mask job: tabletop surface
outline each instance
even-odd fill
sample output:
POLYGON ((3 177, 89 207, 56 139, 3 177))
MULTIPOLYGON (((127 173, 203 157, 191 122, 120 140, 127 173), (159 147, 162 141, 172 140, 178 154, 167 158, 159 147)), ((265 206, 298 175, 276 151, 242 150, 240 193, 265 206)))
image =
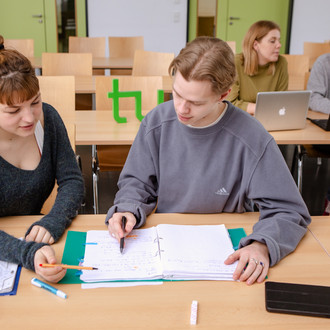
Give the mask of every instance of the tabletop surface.
MULTIPOLYGON (((93 57, 92 61, 92 65, 93 69, 132 69, 133 65, 133 58, 120 58, 100 57, 93 57)), ((33 67, 36 68, 42 68, 42 58, 40 57, 31 57, 33 58, 29 58, 33 67)))
MULTIPOLYGON (((106 145, 131 145, 139 129, 140 123, 136 117, 134 110, 130 111, 120 111, 120 116, 123 116, 127 118, 127 123, 117 123, 113 117, 112 111, 108 110, 90 110, 85 111, 75 111, 75 118, 70 118, 76 124, 76 145, 89 145, 93 144, 106 145)), ((299 130, 282 131, 270 132, 270 133, 278 144, 329 144, 330 138, 330 132, 325 131, 319 127, 307 120, 305 129, 299 130)), ((322 114, 315 114, 311 111, 308 112, 310 116, 314 116, 322 117, 322 114)), ((147 112, 146 110, 142 110, 143 114, 147 112)))
MULTIPOLYGON (((46 328, 83 329, 91 328, 98 329, 147 329, 181 329, 190 328, 190 307, 193 299, 199 303, 197 327, 204 329, 267 329, 326 329, 329 325, 329 319, 282 314, 270 313, 265 310, 265 283, 248 286, 244 283, 228 281, 194 281, 166 282, 161 285, 114 288, 103 288, 83 290, 79 284, 55 284, 56 287, 68 294, 68 298, 64 300, 46 291, 30 285, 31 278, 35 276, 33 272, 23 269, 21 275, 17 295, 0 297, 0 329, 42 329, 46 328)), ((323 285, 330 286, 330 259, 309 230, 296 250, 269 271, 269 280, 274 281, 323 285)), ((163 223, 198 224, 225 224, 227 228, 236 228, 243 227, 248 234, 252 231, 252 227, 258 218, 258 213, 239 214, 196 215, 186 214, 152 214, 147 221, 147 227, 163 223)), ((1 219, 1 229, 17 237, 21 237, 30 223, 38 219, 38 215, 24 217, 7 217, 1 219)), ((79 215, 72 223, 70 230, 83 231, 94 229, 105 230, 104 215, 79 215)), ((310 229, 313 233, 325 225, 324 219, 330 217, 314 217, 310 229)), ((66 234, 53 246, 60 260, 63 251, 66 234)))

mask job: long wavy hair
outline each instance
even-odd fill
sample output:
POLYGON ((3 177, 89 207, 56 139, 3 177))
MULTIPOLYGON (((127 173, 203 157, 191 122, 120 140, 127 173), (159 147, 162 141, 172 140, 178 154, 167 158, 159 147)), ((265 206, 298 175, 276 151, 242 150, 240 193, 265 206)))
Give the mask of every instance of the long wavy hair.
MULTIPOLYGON (((244 71, 247 75, 252 76, 258 73, 258 55, 254 47, 254 42, 256 41, 260 42, 271 30, 276 30, 280 31, 279 25, 272 21, 262 20, 256 22, 250 27, 245 36, 243 40, 242 49, 241 60, 244 67, 244 71)), ((274 74, 275 70, 275 64, 270 62, 269 71, 270 74, 274 74)))

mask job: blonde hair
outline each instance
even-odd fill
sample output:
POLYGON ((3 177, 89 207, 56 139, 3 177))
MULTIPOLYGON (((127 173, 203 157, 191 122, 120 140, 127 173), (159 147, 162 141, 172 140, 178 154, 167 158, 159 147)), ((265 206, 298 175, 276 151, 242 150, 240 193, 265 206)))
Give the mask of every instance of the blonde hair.
POLYGON ((236 77, 236 72, 233 52, 226 42, 214 37, 198 37, 186 45, 186 47, 181 50, 179 54, 171 63, 169 67, 169 74, 171 75, 179 71, 185 80, 210 81, 212 87, 212 91, 217 94, 222 94, 230 89, 236 77))
MULTIPOLYGON (((258 55, 254 47, 254 42, 256 41, 260 42, 271 30, 276 30, 280 31, 279 25, 274 22, 265 20, 261 20, 256 22, 250 27, 245 36, 243 40, 242 47, 241 61, 244 66, 244 71, 247 75, 252 76, 258 73, 258 55)), ((270 74, 274 74, 275 70, 275 64, 270 62, 269 71, 270 74)))
POLYGON ((4 48, 4 39, 0 34, 0 103, 10 105, 12 105, 17 102, 19 103, 30 99, 39 92, 39 83, 35 73, 35 71, 30 62, 27 58, 16 50, 8 49, 8 50, 4 48))

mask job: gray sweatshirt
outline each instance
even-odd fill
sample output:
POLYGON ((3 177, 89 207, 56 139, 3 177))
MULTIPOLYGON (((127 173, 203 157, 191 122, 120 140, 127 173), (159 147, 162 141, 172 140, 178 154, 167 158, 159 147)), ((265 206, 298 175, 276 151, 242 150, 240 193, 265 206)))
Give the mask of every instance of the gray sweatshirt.
POLYGON ((241 240, 240 247, 247 245, 253 241, 258 241, 267 244, 272 265, 294 250, 306 231, 306 227, 311 221, 308 211, 278 147, 273 138, 256 119, 228 102, 228 108, 221 120, 213 126, 200 129, 186 126, 178 122, 172 100, 158 106, 147 115, 143 120, 118 182, 119 190, 115 198, 114 204, 109 210, 106 218, 107 222, 115 212, 132 212, 137 219, 137 228, 145 223, 146 217, 157 206, 156 213, 208 213, 235 212, 240 213, 253 210, 253 204, 257 205, 260 211, 260 219, 254 226, 252 234, 241 240))
MULTIPOLYGON (((42 154, 39 164, 35 170, 22 170, 12 165, 0 156, 0 216, 29 215, 36 215, 40 213, 43 204, 53 189, 56 179, 59 187, 55 203, 50 212, 39 221, 35 222, 27 231, 26 236, 30 231, 33 225, 40 225, 47 229, 56 242, 76 215, 84 195, 84 182, 73 151, 64 125, 59 115, 54 108, 47 104, 43 103, 44 123, 44 142, 42 154)), ((34 270, 34 253, 46 244, 22 241, 0 230, 0 260, 7 261, 20 264, 29 269, 34 270)))
POLYGON ((311 71, 307 86, 307 89, 312 91, 309 107, 313 110, 329 114, 330 112, 330 53, 320 55, 314 63, 311 71))

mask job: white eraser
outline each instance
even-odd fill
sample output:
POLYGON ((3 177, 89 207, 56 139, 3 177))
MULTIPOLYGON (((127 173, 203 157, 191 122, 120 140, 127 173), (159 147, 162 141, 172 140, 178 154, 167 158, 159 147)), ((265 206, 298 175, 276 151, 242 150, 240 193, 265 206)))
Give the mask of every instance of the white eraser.
POLYGON ((195 300, 193 300, 191 305, 191 309, 190 324, 192 325, 196 325, 197 323, 197 318, 198 306, 198 302, 195 300))

